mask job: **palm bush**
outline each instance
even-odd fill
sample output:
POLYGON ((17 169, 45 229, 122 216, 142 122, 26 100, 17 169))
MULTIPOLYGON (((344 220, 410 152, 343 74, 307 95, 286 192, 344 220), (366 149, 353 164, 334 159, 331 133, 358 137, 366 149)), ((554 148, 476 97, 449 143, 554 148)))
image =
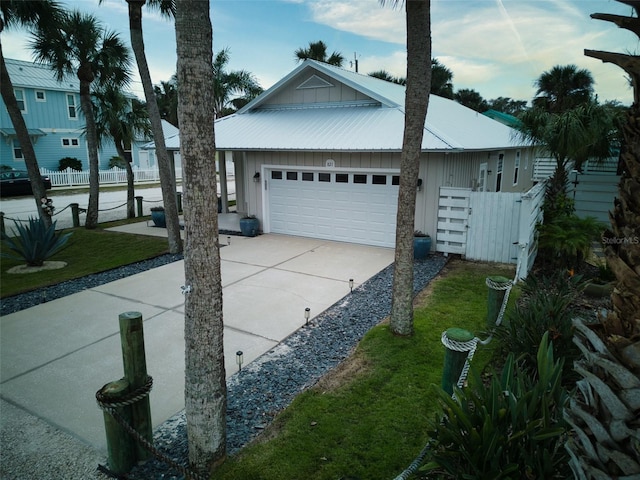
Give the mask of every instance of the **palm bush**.
POLYGON ((25 261, 28 266, 42 266, 46 260, 62 249, 67 243, 72 233, 61 234, 57 234, 55 228, 57 222, 53 222, 51 226, 47 227, 44 221, 40 218, 36 218, 30 217, 26 226, 15 221, 17 232, 12 230, 12 237, 3 232, 1 238, 4 245, 11 252, 2 251, 0 256, 25 261))
POLYGON ((569 276, 563 272, 539 278, 531 276, 524 282, 521 288, 522 295, 519 304, 507 314, 504 322, 496 328, 495 335, 504 354, 512 353, 520 367, 534 376, 537 368, 537 347, 546 334, 552 341, 555 358, 564 358, 563 383, 568 384, 574 382, 576 376, 572 369, 573 361, 579 357, 579 351, 573 340, 575 331, 571 320, 575 316, 572 304, 585 286, 580 275, 569 276))
POLYGON ((501 375, 493 375, 489 385, 484 386, 478 374, 474 372, 476 386, 456 390, 453 398, 439 388, 438 393, 444 412, 442 418, 437 418, 431 431, 431 449, 427 463, 421 470, 431 472, 430 478, 439 473, 439 478, 490 479, 538 479, 569 478, 570 472, 567 464, 568 455, 564 447, 566 439, 566 424, 563 418, 563 408, 568 398, 567 393, 561 383, 563 359, 554 360, 553 348, 549 341, 549 335, 545 333, 537 351, 537 378, 533 379, 528 372, 519 367, 513 354, 508 356, 501 375))
POLYGON ((82 162, 78 159, 74 157, 65 157, 60 159, 58 169, 60 171, 64 171, 68 168, 78 171, 82 171, 82 162))

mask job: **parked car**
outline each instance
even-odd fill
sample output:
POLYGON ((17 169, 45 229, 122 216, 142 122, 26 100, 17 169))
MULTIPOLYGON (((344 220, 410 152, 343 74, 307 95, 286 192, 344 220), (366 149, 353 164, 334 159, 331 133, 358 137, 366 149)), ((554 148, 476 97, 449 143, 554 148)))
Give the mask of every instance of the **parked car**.
MULTIPOLYGON (((15 170, 4 170, 0 172, 0 196, 6 196, 29 195, 33 194, 27 171, 15 170)), ((51 180, 48 176, 41 176, 46 190, 51 189, 52 185, 51 180)))

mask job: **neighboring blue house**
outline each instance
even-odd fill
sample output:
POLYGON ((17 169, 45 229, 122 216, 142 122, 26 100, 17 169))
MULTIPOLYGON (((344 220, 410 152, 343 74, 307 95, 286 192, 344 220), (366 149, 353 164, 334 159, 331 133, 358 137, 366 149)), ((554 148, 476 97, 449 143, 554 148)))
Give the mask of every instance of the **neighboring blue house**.
MULTIPOLYGON (((88 170, 88 154, 86 140, 83 130, 85 123, 80 104, 78 79, 70 74, 61 81, 57 80, 55 74, 48 66, 31 62, 9 59, 5 59, 6 64, 23 117, 30 133, 39 167, 57 171, 60 159, 66 157, 74 157, 82 162, 83 170, 88 170)), ((21 148, 4 102, 0 99, 0 163, 18 169, 25 169, 21 148)), ((107 169, 110 158, 118 154, 112 142, 105 140, 99 152, 99 161, 100 169, 107 169)), ((150 139, 142 140, 132 147, 132 160, 134 165, 139 165, 139 144, 146 143, 150 139)))

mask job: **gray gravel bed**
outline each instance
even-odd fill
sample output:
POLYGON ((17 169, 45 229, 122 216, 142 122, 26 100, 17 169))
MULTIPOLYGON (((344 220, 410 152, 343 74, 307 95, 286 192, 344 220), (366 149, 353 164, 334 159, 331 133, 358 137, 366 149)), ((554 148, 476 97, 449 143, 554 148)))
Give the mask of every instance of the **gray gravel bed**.
MULTIPOLYGON (((390 312, 393 269, 391 265, 366 282, 315 318, 309 325, 301 328, 271 350, 229 378, 227 385, 227 452, 231 456, 256 437, 299 393, 313 385, 325 374, 347 358, 367 331, 388 316, 390 312)), ((165 422, 154 434, 154 446, 181 465, 188 465, 188 453, 185 415, 183 410, 165 422)), ((414 262, 414 293, 418 293, 439 273, 446 263, 446 257, 432 254, 427 260, 414 262)), ((165 464, 153 459, 137 467, 127 476, 131 479, 152 479, 175 480, 185 478, 165 464)))

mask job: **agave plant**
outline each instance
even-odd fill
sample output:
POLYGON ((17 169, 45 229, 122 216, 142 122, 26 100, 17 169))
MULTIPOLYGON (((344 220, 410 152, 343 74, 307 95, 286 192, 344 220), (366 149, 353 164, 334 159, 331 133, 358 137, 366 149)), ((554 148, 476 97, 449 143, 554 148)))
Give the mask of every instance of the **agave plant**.
POLYGON ((53 222, 49 228, 42 219, 30 217, 27 224, 23 226, 20 222, 15 222, 17 232, 12 230, 12 237, 2 232, 2 242, 12 253, 3 251, 0 256, 20 260, 24 260, 28 266, 42 266, 45 260, 46 260, 58 252, 66 245, 72 233, 61 234, 57 234, 55 228, 57 222, 53 222))
MULTIPOLYGON (((627 54, 586 50, 585 55, 618 65, 626 71, 634 88, 634 102, 628 113, 626 124, 622 127, 623 141, 620 158, 622 171, 617 198, 610 216, 611 228, 603 237, 607 262, 617 281, 612 297, 613 311, 605 316, 597 327, 589 328, 576 324, 579 330, 579 342, 585 358, 576 363, 576 370, 582 377, 578 394, 567 410, 567 418, 573 425, 574 436, 567 446, 572 458, 570 463, 576 479, 640 479, 640 236, 640 138, 640 57, 627 54)), ((592 18, 610 21, 640 36, 640 3, 636 1, 618 0, 634 9, 634 15, 627 17, 619 15, 593 14, 592 18)))

